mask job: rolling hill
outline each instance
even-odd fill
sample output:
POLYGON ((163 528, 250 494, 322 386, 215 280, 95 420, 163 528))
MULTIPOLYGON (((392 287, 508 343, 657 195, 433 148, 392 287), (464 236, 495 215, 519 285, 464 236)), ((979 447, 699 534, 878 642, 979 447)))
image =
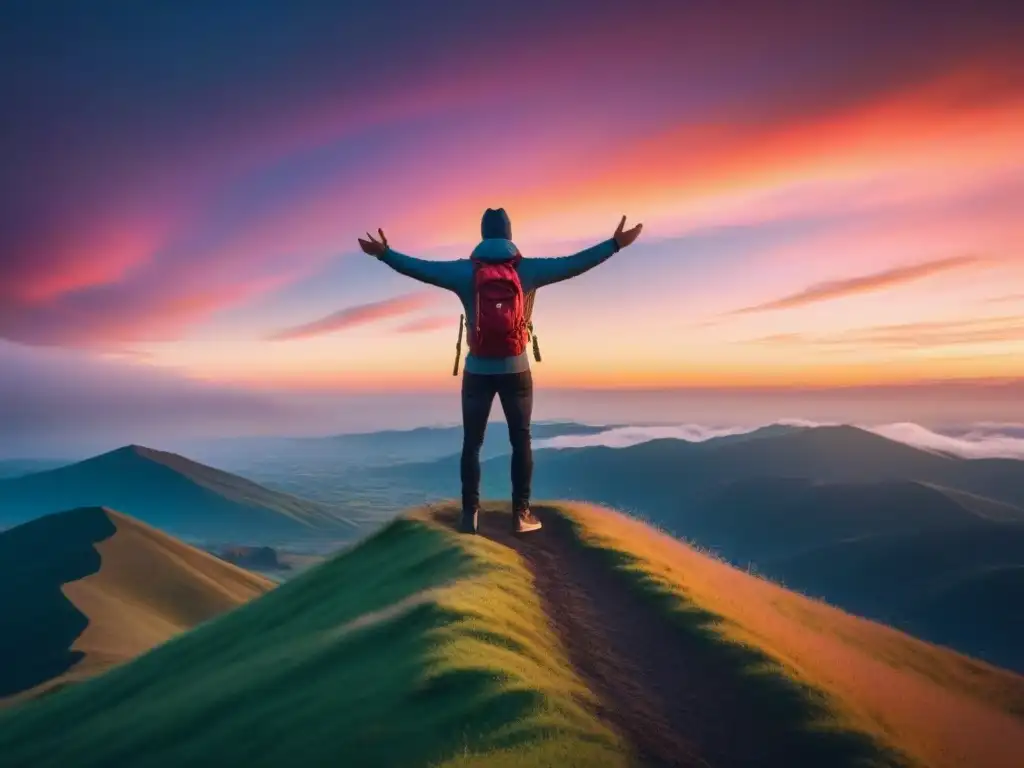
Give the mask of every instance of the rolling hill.
POLYGON ((135 657, 174 636, 270 590, 272 582, 224 562, 120 513, 93 506, 48 515, 0 534, 0 614, 3 618, 0 647, 0 699, 36 694, 70 682, 80 680, 135 657))
POLYGON ((1024 624, 1019 606, 1024 605, 1024 525, 995 525, 941 528, 917 532, 885 533, 857 538, 814 549, 797 556, 758 563, 760 572, 810 596, 822 596, 852 612, 879 620, 936 643, 947 645, 1004 667, 1024 673, 1024 624))
POLYGON ((780 477, 737 480, 707 498, 699 511, 676 518, 675 525, 684 530, 687 537, 713 548, 736 562, 777 560, 809 550, 850 541, 897 535, 911 536, 938 530, 976 530, 996 531, 1024 527, 1024 509, 981 497, 911 480, 886 480, 875 482, 821 482, 795 478, 780 477))
MULTIPOLYGON (((609 496, 621 497, 621 504, 656 509, 660 517, 678 515, 733 482, 767 478, 797 478, 823 483, 864 483, 905 480, 927 483, 986 497, 1017 507, 1024 507, 1024 462, 1011 459, 966 459, 916 448, 852 426, 796 427, 776 425, 753 432, 696 442, 663 438, 623 448, 593 447, 537 450, 535 482, 544 496, 578 493, 593 501, 610 502, 609 496)), ((375 469, 376 475, 423 488, 447 498, 458 490, 458 456, 436 461, 375 469)), ((491 494, 500 497, 508 492, 506 458, 484 461, 484 476, 491 494)))
POLYGON ((456 509, 442 506, 412 512, 360 544, 217 620, 206 624, 98 678, 0 713, 0 752, 11 767, 135 765, 175 766, 194 762, 259 766, 332 764, 338 761, 365 766, 619 766, 649 764, 733 766, 854 765, 1012 768, 1024 749, 1024 678, 841 612, 733 568, 622 515, 580 505, 538 507, 545 531, 522 538, 511 537, 507 512, 487 511, 480 537, 459 536, 451 528, 456 509))
MULTIPOLYGON (((914 448, 853 427, 793 427, 778 425, 750 433, 697 442, 657 440, 621 449, 599 447, 535 451, 534 493, 544 497, 567 497, 617 506, 745 567, 857 613, 889 622, 922 637, 1024 672, 1020 624, 1007 630, 1003 608, 997 600, 962 602, 959 592, 990 579, 1009 590, 1024 564, 1024 462, 1011 460, 968 460, 914 448)), ((397 485, 420 489, 430 499, 458 496, 458 467, 451 461, 407 465, 379 470, 397 485)), ((483 463, 484 493, 508 497, 507 459, 483 463)))
POLYGON ((266 488, 248 480, 192 461, 179 455, 132 445, 61 468, 0 481, 0 524, 16 524, 50 512, 81 506, 109 506, 191 542, 228 541, 235 543, 270 543, 314 537, 350 538, 358 527, 331 507, 266 488))

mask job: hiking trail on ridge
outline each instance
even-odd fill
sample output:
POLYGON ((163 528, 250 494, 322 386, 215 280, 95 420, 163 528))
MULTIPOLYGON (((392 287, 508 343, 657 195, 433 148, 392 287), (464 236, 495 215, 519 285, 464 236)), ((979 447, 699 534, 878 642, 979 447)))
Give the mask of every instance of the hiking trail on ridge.
MULTIPOLYGON (((732 674, 695 647, 695 643, 676 628, 593 551, 589 551, 573 541, 569 522, 551 507, 535 506, 532 510, 545 526, 539 531, 521 535, 513 535, 508 512, 481 509, 479 534, 518 552, 531 571, 547 617, 564 645, 576 673, 596 695, 599 702, 595 715, 618 733, 633 749, 642 766, 728 767, 758 765, 788 765, 786 744, 780 742, 768 718, 759 717, 754 707, 731 682, 732 674)), ((437 520, 454 527, 457 519, 454 510, 435 511, 437 520)))

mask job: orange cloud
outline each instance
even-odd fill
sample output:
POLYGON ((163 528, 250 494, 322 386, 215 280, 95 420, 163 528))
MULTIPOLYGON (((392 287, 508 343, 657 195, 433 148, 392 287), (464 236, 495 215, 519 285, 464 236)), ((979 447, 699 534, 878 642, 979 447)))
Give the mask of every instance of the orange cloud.
POLYGON ((238 303, 279 287, 294 278, 294 273, 285 272, 279 275, 258 276, 249 281, 236 281, 234 285, 222 285, 196 290, 191 286, 180 286, 167 281, 123 288, 117 285, 92 287, 48 303, 33 305, 0 300, 0 337, 38 346, 72 346, 111 351, 123 344, 171 341, 179 337, 183 329, 200 318, 207 317, 222 306, 238 303))
POLYGON ((314 337, 392 317, 404 315, 431 305, 437 301, 438 295, 431 292, 417 292, 380 301, 349 307, 314 321, 282 330, 266 337, 270 340, 287 340, 314 337))
POLYGON ((752 343, 784 346, 797 345, 801 346, 832 347, 857 350, 865 347, 876 346, 895 348, 911 348, 940 347, 1008 342, 1024 342, 1024 317, 1014 316, 1004 316, 950 321, 931 321, 874 326, 835 334, 820 336, 800 333, 771 335, 753 339, 752 343))
POLYGON ((981 258, 974 256, 962 256, 937 260, 909 266, 899 267, 867 275, 818 283, 793 294, 771 301, 731 311, 727 315, 737 315, 804 306, 810 304, 879 290, 922 279, 935 274, 977 263, 981 258))
MULTIPOLYGON (((955 195, 980 179, 985 181, 1024 164, 1024 92, 1018 79, 984 66, 976 66, 820 114, 788 115, 766 121, 699 123, 676 126, 610 155, 599 164, 581 167, 520 194, 503 196, 503 204, 519 224, 540 239, 590 237, 623 212, 642 217, 651 232, 669 236, 703 225, 744 220, 766 220, 825 208, 847 210, 875 198, 900 200, 955 195), (870 196, 859 185, 873 185, 870 196)), ((423 220, 463 222, 479 209, 481 200, 453 192, 422 215, 423 220)), ((455 228, 439 235, 441 240, 459 240, 455 228)))

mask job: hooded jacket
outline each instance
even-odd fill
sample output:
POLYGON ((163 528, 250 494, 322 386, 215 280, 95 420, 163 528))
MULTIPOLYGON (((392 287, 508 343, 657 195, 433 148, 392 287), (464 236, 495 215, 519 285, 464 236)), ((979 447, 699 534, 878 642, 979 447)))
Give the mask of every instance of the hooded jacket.
MULTIPOLYGON (((476 246, 470 258, 444 261, 432 261, 415 258, 387 248, 379 259, 399 273, 428 284, 452 291, 458 296, 463 305, 466 317, 474 317, 473 265, 471 259, 486 261, 506 261, 519 251, 511 240, 501 237, 487 237, 476 246)), ((571 256, 550 258, 522 258, 517 271, 525 295, 542 287, 580 275, 606 260, 620 249, 613 237, 571 256)), ((464 372, 476 374, 499 374, 524 372, 530 369, 529 352, 528 348, 518 356, 503 358, 480 358, 470 353, 466 359, 464 372)))

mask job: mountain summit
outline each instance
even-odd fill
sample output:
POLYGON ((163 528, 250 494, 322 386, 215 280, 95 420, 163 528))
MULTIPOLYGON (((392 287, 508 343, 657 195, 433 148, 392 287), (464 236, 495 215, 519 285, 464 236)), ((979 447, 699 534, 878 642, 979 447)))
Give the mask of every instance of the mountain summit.
POLYGON ((326 505, 275 491, 238 476, 190 460, 182 456, 137 445, 130 445, 77 463, 51 470, 0 481, 0 523, 19 523, 44 514, 79 506, 105 506, 117 509, 175 535, 192 540, 246 542, 276 541, 323 535, 346 537, 355 532, 355 526, 326 505))

